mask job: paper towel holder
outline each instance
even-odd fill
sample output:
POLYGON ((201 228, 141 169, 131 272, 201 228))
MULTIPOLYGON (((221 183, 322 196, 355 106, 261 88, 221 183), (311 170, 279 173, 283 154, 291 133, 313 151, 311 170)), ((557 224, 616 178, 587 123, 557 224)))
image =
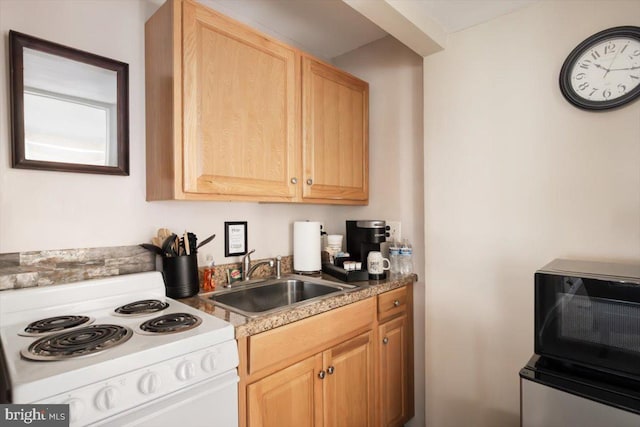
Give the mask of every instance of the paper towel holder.
POLYGON ((321 223, 317 221, 303 220, 293 222, 293 270, 296 274, 309 275, 316 275, 321 273, 320 235, 321 231, 321 223))

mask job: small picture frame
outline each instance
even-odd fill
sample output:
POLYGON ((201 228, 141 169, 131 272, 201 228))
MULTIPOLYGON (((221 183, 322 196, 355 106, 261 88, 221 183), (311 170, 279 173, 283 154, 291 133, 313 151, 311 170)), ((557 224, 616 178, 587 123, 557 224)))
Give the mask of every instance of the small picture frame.
POLYGON ((225 222, 225 257, 244 255, 247 253, 247 222, 232 221, 234 222, 225 222))

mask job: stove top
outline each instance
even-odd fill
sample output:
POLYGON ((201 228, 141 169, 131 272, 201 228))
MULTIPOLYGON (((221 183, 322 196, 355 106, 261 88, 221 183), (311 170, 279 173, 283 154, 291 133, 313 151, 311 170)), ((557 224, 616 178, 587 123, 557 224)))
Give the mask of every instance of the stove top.
POLYGON ((170 305, 166 302, 155 299, 149 299, 137 301, 123 305, 119 307, 114 310, 115 314, 123 316, 140 316, 146 315, 152 313, 156 313, 165 309, 170 305))
POLYGON ((0 337, 4 360, 10 378, 13 403, 27 403, 113 377, 123 373, 180 357, 234 339, 234 329, 229 323, 165 296, 164 282, 160 272, 148 272, 68 284, 0 292, 0 337), (164 329, 169 333, 158 332, 164 329))
POLYGON ((130 339, 133 333, 130 328, 122 326, 110 324, 96 324, 87 327, 77 328, 64 332, 47 335, 39 339, 20 352, 23 357, 30 360, 40 361, 63 360, 75 357, 88 356, 108 349, 125 342, 130 339))
POLYGON ((26 326, 23 331, 19 332, 19 335, 40 337, 47 334, 63 331, 82 326, 92 323, 94 319, 87 316, 77 315, 61 315, 37 320, 26 326))

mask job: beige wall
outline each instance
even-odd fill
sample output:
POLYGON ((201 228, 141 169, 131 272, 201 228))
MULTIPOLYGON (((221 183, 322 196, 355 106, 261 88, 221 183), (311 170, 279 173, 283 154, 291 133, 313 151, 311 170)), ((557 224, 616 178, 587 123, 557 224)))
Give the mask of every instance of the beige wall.
POLYGON ((640 25, 640 1, 542 1, 526 9, 450 36, 446 51, 424 58, 426 283, 426 397, 428 426, 517 426, 519 422, 519 394, 518 371, 533 353, 533 272, 553 258, 562 257, 640 262, 640 101, 616 111, 592 113, 576 109, 563 99, 558 87, 558 74, 565 57, 579 42, 597 31, 619 25, 640 25))
POLYGON ((410 240, 414 248, 415 270, 420 280, 414 287, 415 390, 416 415, 409 425, 414 426, 424 426, 424 242, 423 171, 422 82, 422 58, 390 36, 334 59, 336 65, 367 80, 370 85, 370 186, 374 195, 368 207, 344 208, 343 217, 381 219, 402 221, 402 235, 410 240))
MULTIPOLYGON (((424 279, 424 233, 422 143, 422 59, 389 37, 335 59, 336 64, 370 82, 370 205, 365 207, 345 207, 313 205, 201 202, 145 202, 144 59, 144 22, 158 6, 157 1, 109 0, 0 0, 0 32, 4 38, 1 50, 0 80, 7 82, 7 31, 11 29, 129 63, 130 82, 131 176, 122 177, 22 170, 10 168, 10 134, 7 85, 0 85, 0 232, 0 252, 129 245, 148 241, 158 227, 166 226, 177 231, 187 228, 200 236, 217 233, 218 239, 201 251, 201 262, 209 252, 218 263, 233 262, 235 258, 223 258, 224 220, 246 220, 249 224, 249 246, 256 249, 256 258, 292 253, 292 222, 301 219, 323 220, 330 232, 343 233, 345 219, 384 219, 402 221, 403 234, 414 243, 416 272, 424 279)), ((412 425, 424 425, 424 284, 422 280, 415 288, 416 369, 417 415, 412 425)))
MULTIPOLYGON (((163 3, 156 0, 0 0, 0 32, 3 42, 0 46, 0 137, 0 253, 32 250, 130 245, 148 241, 159 227, 167 227, 178 232, 188 229, 202 238, 212 233, 217 233, 217 239, 200 251, 201 263, 207 254, 212 254, 217 263, 234 262, 237 258, 224 258, 224 221, 248 221, 249 246, 256 249, 255 259, 292 253, 292 221, 308 219, 324 221, 329 232, 343 233, 346 212, 339 207, 310 205, 206 202, 145 202, 144 21, 163 3), (129 63, 130 111, 130 146, 131 174, 127 177, 39 171, 10 168, 10 119, 8 87, 8 33, 10 29, 129 63)), ((380 192, 372 191, 371 205, 378 205, 386 197, 380 192)))

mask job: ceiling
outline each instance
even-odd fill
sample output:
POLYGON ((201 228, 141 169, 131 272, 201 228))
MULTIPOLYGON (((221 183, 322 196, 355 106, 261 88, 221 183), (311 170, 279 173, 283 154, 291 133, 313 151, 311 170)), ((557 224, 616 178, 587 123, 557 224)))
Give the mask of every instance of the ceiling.
MULTIPOLYGON (((330 59, 386 36, 386 32, 341 0, 200 0, 200 2, 285 42, 325 59, 330 59)), ((376 0, 385 2, 399 9, 411 10, 411 14, 418 19, 427 19, 439 25, 445 33, 457 32, 527 6, 540 0, 376 0)))

